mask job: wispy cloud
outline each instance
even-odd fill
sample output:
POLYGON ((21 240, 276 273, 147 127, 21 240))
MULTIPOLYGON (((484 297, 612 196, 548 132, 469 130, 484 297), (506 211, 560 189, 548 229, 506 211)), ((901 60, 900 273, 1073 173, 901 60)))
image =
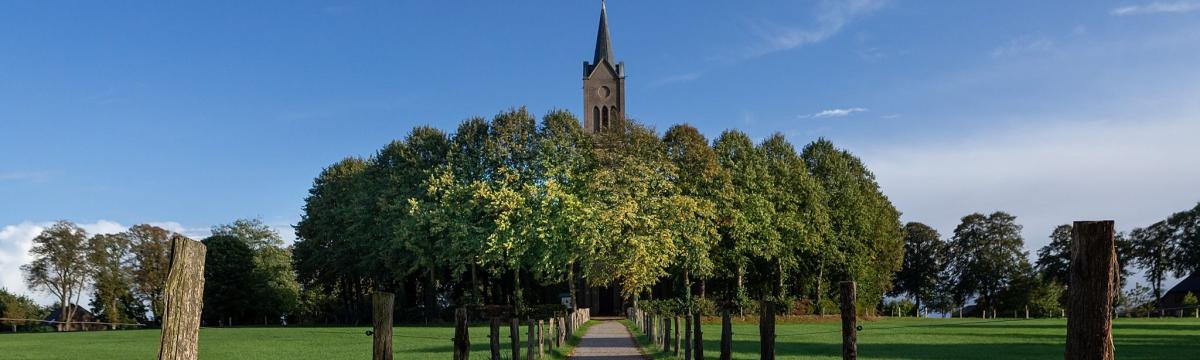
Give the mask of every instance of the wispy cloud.
POLYGON ((54 174, 50 172, 40 171, 14 171, 10 172, 0 172, 0 181, 19 181, 40 182, 44 182, 50 179, 54 174))
POLYGON ((1167 13, 1185 13, 1200 10, 1200 2, 1192 1, 1179 1, 1175 2, 1154 2, 1145 4, 1125 6, 1112 9, 1109 14, 1117 16, 1139 15, 1144 14, 1167 13))
POLYGON ((803 46, 822 42, 842 31, 847 25, 859 18, 882 8, 887 4, 888 0, 857 0, 835 1, 824 1, 819 5, 812 24, 805 26, 794 26, 784 25, 764 20, 750 24, 752 31, 762 40, 760 44, 744 52, 741 58, 752 58, 765 55, 770 53, 792 49, 803 46))
POLYGON ((656 87, 677 83, 690 82, 699 79, 704 73, 700 71, 673 75, 664 77, 651 81, 647 86, 656 87))
POLYGON ((868 109, 859 107, 854 107, 850 108, 837 108, 824 110, 816 113, 801 115, 797 117, 805 119, 810 118, 824 118, 845 117, 856 113, 869 111, 868 109))
POLYGON ((1025 36, 1019 38, 1013 39, 1006 43, 994 48, 991 52, 992 57, 997 58, 1016 55, 1026 53, 1038 53, 1052 51, 1055 47, 1055 42, 1050 38, 1043 36, 1025 36))

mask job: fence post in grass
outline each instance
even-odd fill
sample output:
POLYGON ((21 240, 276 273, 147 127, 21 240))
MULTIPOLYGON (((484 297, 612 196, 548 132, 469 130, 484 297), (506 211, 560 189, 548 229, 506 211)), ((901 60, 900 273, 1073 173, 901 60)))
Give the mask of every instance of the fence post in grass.
POLYGON ((462 307, 455 310, 455 327, 454 350, 454 360, 468 360, 470 347, 469 332, 467 314, 466 308, 462 307))
POLYGON ((533 360, 535 356, 534 348, 536 340, 535 335, 534 324, 533 319, 527 316, 526 323, 527 321, 527 330, 528 334, 526 344, 527 342, 527 349, 526 360, 533 360))
POLYGON ((500 360, 500 325, 501 319, 497 316, 492 316, 490 320, 490 351, 492 360, 500 360))
MULTIPOLYGON (((684 325, 684 334, 683 351, 684 355, 683 359, 688 360, 692 358, 693 348, 692 344, 693 336, 692 337, 693 326, 692 317, 690 313, 685 312, 684 325)), ((679 355, 678 346, 676 350, 676 355, 679 355)))
POLYGON ((697 308, 694 314, 692 314, 694 327, 694 342, 693 351, 695 360, 704 360, 703 349, 703 333, 701 327, 702 314, 697 308))
POLYGON ((520 343, 519 324, 519 320, 518 316, 514 313, 511 319, 510 324, 511 356, 510 360, 520 360, 520 343))
POLYGON ((373 360, 389 360, 393 358, 392 351, 392 322, 394 294, 386 292, 376 292, 372 294, 373 314, 373 360))
POLYGON ((1113 221, 1077 221, 1073 223, 1072 258, 1070 265, 1070 284, 1068 304, 1072 311, 1067 323, 1066 359, 1097 359, 1106 360, 1114 358, 1111 309, 1116 289, 1115 225, 1113 221))
POLYGON ((200 242, 175 236, 171 241, 169 270, 164 292, 164 302, 165 308, 160 340, 159 360, 195 360, 198 356, 198 333, 203 302, 204 274, 206 247, 200 242))
POLYGON ((1025 319, 1029 319, 1030 318, 1029 313, 1029 308, 1027 304, 1025 307, 1025 319))
POLYGON ((538 350, 538 358, 544 357, 544 350, 545 346, 544 335, 544 320, 539 319, 537 323, 537 328, 538 350))
POLYGON ((720 360, 731 360, 732 340, 732 330, 730 310, 727 308, 722 310, 722 326, 720 346, 720 360))
POLYGON ((843 360, 855 360, 857 357, 857 330, 856 307, 856 283, 851 281, 844 281, 840 283, 841 301, 841 310, 843 342, 842 350, 843 360))
POLYGON ((764 300, 760 302, 759 316, 760 315, 759 325, 760 339, 760 359, 765 360, 773 360, 775 353, 775 305, 773 301, 768 300, 764 300))
POLYGON ((670 317, 663 317, 663 340, 662 342, 663 352, 670 352, 672 343, 670 340, 672 328, 672 321, 674 318, 674 316, 670 317))

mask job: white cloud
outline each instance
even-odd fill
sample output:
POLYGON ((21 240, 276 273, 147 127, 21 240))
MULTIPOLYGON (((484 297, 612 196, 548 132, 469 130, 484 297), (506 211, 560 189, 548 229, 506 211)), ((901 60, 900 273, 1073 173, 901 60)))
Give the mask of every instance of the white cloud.
POLYGON ((1117 16, 1139 15, 1144 14, 1167 13, 1185 13, 1200 10, 1200 2, 1190 1, 1179 1, 1175 2, 1154 2, 1145 4, 1120 7, 1112 9, 1109 14, 1117 16))
POLYGON ((752 29, 762 40, 762 44, 744 53, 742 58, 751 58, 779 51, 787 50, 803 46, 822 42, 840 32, 850 23, 859 18, 882 8, 887 4, 888 0, 856 0, 834 1, 822 1, 816 12, 814 23, 806 27, 797 27, 780 25, 769 21, 761 21, 751 25, 752 29))
POLYGON ((859 107, 854 107, 850 108, 837 108, 824 110, 816 113, 797 116, 800 118, 822 118, 845 117, 855 113, 869 111, 868 109, 859 107))
POLYGON ((923 138, 910 143, 870 146, 859 152, 874 172, 884 191, 902 213, 905 221, 925 222, 949 237, 962 216, 974 212, 1006 211, 1018 217, 1018 222, 1023 225, 1027 250, 1036 250, 1048 242, 1047 238, 1054 226, 1078 220, 1113 219, 1122 231, 1148 225, 1174 212, 1193 207, 1200 198, 1196 185, 1200 182, 1200 157, 1191 156, 1200 152, 1200 145, 1194 141, 1194 134, 1200 133, 1200 124, 1190 115, 1155 119, 1146 114, 1141 121, 1125 122, 1099 121, 1027 121, 1034 125, 988 130, 954 140, 923 138))

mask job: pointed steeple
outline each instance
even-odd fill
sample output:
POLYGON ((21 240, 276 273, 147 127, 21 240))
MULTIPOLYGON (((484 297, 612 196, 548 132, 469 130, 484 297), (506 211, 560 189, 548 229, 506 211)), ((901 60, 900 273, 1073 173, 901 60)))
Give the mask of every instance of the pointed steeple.
POLYGON ((597 39, 594 58, 592 65, 594 66, 599 64, 602 59, 607 59, 611 65, 614 63, 610 38, 607 24, 606 11, 606 7, 603 0, 602 3, 602 9, 600 17, 597 39))

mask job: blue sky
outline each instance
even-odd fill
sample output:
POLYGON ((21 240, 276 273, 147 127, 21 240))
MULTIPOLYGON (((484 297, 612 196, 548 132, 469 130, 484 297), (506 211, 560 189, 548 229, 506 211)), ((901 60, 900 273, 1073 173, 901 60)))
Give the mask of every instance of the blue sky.
MULTIPOLYGON (((348 155, 366 156, 417 125, 429 124, 450 131, 463 119, 524 105, 538 114, 557 108, 579 112, 582 62, 592 57, 599 1, 470 1, 144 2, 9 2, 0 7, 0 286, 23 290, 16 268, 27 260, 28 239, 50 220, 70 219, 97 231, 113 231, 149 221, 202 237, 210 226, 243 217, 260 217, 289 237, 312 179, 323 167, 348 155)), ((948 237, 960 217, 973 211, 1009 210, 1025 225, 1027 249, 1041 247, 1054 225, 1082 219, 1114 218, 1122 230, 1143 226, 1200 202, 1200 115, 1200 1, 921 1, 889 0, 811 1, 613 1, 607 5, 616 58, 626 61, 628 114, 661 130, 675 123, 690 122, 712 137, 728 127, 742 129, 758 139, 779 131, 799 146, 823 135, 864 158, 907 221, 926 221, 948 237)))

